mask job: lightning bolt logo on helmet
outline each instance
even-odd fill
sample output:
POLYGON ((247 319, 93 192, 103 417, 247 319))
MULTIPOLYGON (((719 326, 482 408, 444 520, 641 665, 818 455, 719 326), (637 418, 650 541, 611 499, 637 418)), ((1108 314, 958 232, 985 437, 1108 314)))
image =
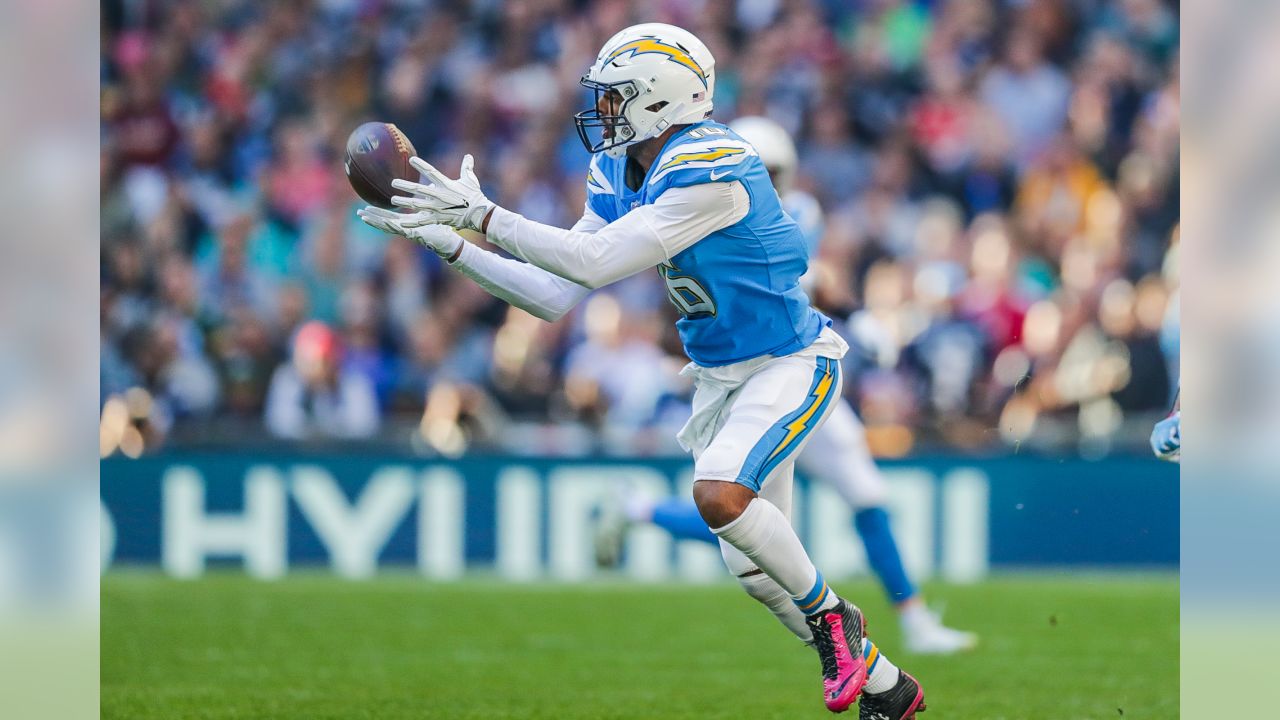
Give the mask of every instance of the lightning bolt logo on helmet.
POLYGON ((689 53, 679 46, 666 43, 656 37, 646 37, 630 41, 610 52, 601 64, 607 65, 624 56, 632 57, 642 54, 657 54, 665 56, 671 61, 692 71, 706 88, 707 80, 707 74, 702 67, 689 53))

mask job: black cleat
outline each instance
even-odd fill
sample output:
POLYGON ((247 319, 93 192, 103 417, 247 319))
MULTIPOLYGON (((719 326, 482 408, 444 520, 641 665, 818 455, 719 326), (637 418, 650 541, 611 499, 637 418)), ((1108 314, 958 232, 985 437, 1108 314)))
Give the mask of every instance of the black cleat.
POLYGON ((860 704, 859 720, 912 720, 918 712, 924 712, 926 708, 923 689, 915 679, 904 671, 900 670, 899 680, 893 688, 883 693, 875 694, 863 692, 860 704))

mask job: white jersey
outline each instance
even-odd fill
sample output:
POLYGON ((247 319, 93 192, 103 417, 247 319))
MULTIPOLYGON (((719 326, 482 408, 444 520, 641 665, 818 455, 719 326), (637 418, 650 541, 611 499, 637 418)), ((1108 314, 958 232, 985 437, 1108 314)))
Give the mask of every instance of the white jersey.
POLYGON ((804 236, 810 261, 815 258, 825 229, 825 221, 823 212, 819 203, 812 195, 798 190, 791 190, 782 199, 783 210, 799 225, 804 236))
POLYGON ((800 285, 805 292, 812 295, 815 280, 812 269, 825 228, 824 214, 819 203, 812 195, 798 190, 791 190, 782 199, 783 209, 799 226, 803 235, 809 260, 809 270, 800 279, 800 285))

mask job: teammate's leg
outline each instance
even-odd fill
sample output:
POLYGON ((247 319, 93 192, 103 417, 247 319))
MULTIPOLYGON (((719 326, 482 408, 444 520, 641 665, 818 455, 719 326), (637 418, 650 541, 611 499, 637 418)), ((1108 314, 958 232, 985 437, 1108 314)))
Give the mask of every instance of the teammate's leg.
POLYGON ((916 590, 907 575, 891 529, 887 512, 888 488, 867 447, 863 428, 847 401, 841 400, 833 409, 826 423, 816 431, 806 451, 796 462, 811 477, 835 489, 855 511, 855 527, 864 544, 869 565, 880 581, 891 602, 895 604, 906 602, 916 595, 916 590))
POLYGON ((710 543, 718 543, 718 539, 703 519, 697 508, 696 504, 684 498, 667 498, 654 504, 650 510, 649 516, 650 522, 664 529, 676 539, 698 540, 710 543))
POLYGON ((899 606, 909 603, 917 594, 917 590, 907 575, 891 528, 889 516, 884 507, 872 507, 855 510, 854 525, 864 545, 868 563, 879 580, 891 603, 899 606))
POLYGON ((892 531, 886 506, 888 499, 888 485, 872 458, 866 442, 865 430, 847 401, 841 400, 832 410, 826 422, 814 432, 814 436, 797 462, 810 477, 835 489, 854 510, 854 525, 864 545, 868 562, 899 614, 905 643, 910 651, 927 654, 946 654, 972 648, 978 642, 975 635, 946 627, 928 607, 907 574, 892 531))

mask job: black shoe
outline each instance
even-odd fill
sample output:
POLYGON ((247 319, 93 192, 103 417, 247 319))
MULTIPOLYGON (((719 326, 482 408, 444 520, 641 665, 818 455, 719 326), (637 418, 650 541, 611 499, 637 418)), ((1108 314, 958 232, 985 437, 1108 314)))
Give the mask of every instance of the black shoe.
POLYGON ((883 693, 873 694, 864 691, 860 703, 859 720, 912 720, 918 712, 924 712, 926 708, 923 689, 918 682, 904 671, 899 670, 899 680, 893 688, 883 693))

